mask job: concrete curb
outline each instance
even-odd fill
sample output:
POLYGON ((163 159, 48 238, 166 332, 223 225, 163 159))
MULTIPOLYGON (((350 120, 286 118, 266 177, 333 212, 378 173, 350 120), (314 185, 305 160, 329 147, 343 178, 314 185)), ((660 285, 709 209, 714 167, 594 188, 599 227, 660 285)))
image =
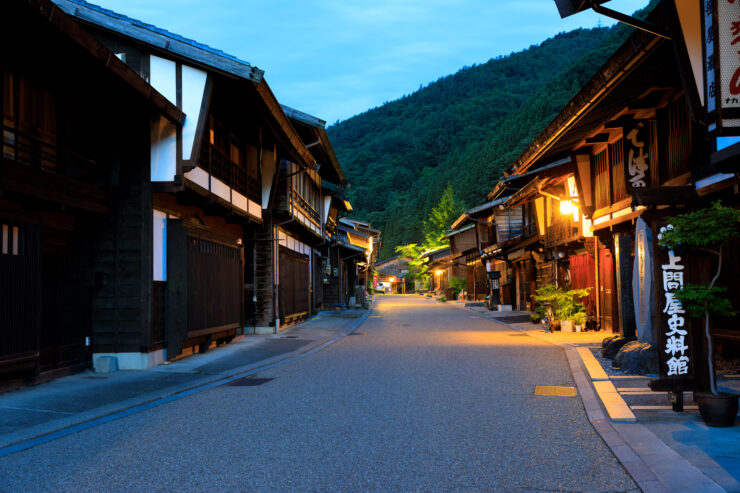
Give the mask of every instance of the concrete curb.
POLYGON ((154 392, 120 402, 98 408, 63 419, 43 424, 0 437, 0 458, 115 420, 207 390, 225 385, 239 379, 315 354, 351 334, 367 320, 374 307, 374 299, 368 310, 343 332, 329 339, 319 341, 314 344, 252 364, 232 369, 223 373, 162 391, 154 392))
MULTIPOLYGON (((606 416, 578 352, 571 344, 555 342, 489 316, 483 315, 488 319, 498 324, 559 347, 563 349, 589 421, 615 456, 630 474, 640 489, 646 493, 678 491, 693 492, 725 492, 725 490, 668 446, 644 426, 636 422, 612 424, 606 416)), ((478 312, 461 306, 451 305, 469 312, 478 312)))

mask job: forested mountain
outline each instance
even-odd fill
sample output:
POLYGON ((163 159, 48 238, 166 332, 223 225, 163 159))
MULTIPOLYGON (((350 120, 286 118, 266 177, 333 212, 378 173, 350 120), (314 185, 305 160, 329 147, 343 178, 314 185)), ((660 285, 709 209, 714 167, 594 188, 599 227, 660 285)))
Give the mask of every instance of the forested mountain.
POLYGON ((502 172, 547 125, 626 38, 628 30, 620 25, 609 28, 581 29, 558 35, 528 49, 478 65, 464 68, 455 74, 440 79, 414 93, 331 126, 328 130, 333 146, 350 182, 349 197, 356 211, 352 217, 368 221, 383 231, 382 257, 391 256, 396 245, 421 241, 423 220, 438 202, 447 184, 452 183, 457 199, 469 208, 483 202, 502 172))

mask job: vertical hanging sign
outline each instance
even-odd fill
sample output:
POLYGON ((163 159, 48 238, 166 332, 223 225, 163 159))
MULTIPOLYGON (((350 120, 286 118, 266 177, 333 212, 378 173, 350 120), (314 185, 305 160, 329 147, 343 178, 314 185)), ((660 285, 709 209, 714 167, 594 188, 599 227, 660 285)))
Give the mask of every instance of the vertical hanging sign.
MULTIPOLYGON (((684 287, 685 279, 685 263, 682 258, 671 250, 667 252, 661 249, 657 249, 656 267, 658 290, 658 306, 660 313, 657 335, 658 335, 659 369, 661 380, 675 381, 676 386, 688 390, 686 386, 693 378, 693 368, 690 325, 688 317, 680 302, 676 297, 674 293, 684 287)), ((662 233, 673 227, 669 225, 660 229, 662 233)))
POLYGON ((626 124, 623 130, 624 138, 623 138, 625 166, 625 179, 628 189, 641 188, 647 187, 650 183, 649 154, 649 147, 650 129, 647 121, 641 120, 633 120, 626 124))
POLYGON ((708 128, 709 132, 714 135, 740 135, 740 0, 703 0, 704 64, 708 128))

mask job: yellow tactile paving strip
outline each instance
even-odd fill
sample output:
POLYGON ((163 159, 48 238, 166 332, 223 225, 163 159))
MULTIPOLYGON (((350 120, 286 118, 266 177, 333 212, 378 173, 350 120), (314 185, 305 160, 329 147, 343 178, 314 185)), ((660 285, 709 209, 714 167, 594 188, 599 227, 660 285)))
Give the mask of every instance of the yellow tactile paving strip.
POLYGON ((536 385, 534 393, 535 395, 552 396, 560 396, 573 397, 577 395, 576 387, 562 386, 546 386, 536 385))
POLYGON ((592 381, 593 385, 609 416, 612 421, 625 422, 636 422, 637 420, 630 408, 623 399, 611 381, 592 381))
POLYGON ((603 369, 601 365, 596 359, 590 349, 586 347, 577 347, 578 354, 583 362, 592 381, 606 381, 610 379, 603 369))

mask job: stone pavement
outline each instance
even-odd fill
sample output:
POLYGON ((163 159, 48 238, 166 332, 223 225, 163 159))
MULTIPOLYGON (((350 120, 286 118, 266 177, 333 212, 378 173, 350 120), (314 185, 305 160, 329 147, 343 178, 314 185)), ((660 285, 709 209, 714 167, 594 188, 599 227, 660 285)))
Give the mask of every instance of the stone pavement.
POLYGON ((417 297, 379 295, 371 314, 357 331, 311 356, 259 372, 258 378, 242 379, 97 426, 0 458, 0 491, 247 491, 622 491, 637 492, 637 485, 590 424, 579 396, 537 394, 537 386, 575 386, 565 353, 558 347, 446 304, 417 297))
POLYGON ((346 310, 339 312, 321 312, 309 321, 287 328, 278 334, 241 336, 231 343, 148 370, 107 373, 85 372, 57 379, 53 381, 0 394, 0 457, 53 434, 64 434, 66 430, 113 417, 129 410, 143 407, 164 399, 172 399, 191 394, 201 388, 252 374, 259 370, 322 348, 352 331, 368 317, 368 310, 346 310))
MULTIPOLYGON (((712 428, 704 424, 689 392, 685 397, 685 411, 680 413, 673 412, 666 394, 649 391, 648 384, 653 375, 631 376, 609 369, 603 361, 597 362, 601 340, 608 335, 602 332, 550 333, 541 326, 528 322, 529 312, 501 312, 489 311, 484 307, 465 307, 463 302, 454 302, 456 306, 475 312, 484 317, 564 348, 571 361, 571 368, 593 425, 636 480, 643 490, 668 491, 717 491, 740 492, 740 419, 732 428, 712 428)), ((740 393, 740 377, 719 377, 718 382, 722 390, 740 393)))

